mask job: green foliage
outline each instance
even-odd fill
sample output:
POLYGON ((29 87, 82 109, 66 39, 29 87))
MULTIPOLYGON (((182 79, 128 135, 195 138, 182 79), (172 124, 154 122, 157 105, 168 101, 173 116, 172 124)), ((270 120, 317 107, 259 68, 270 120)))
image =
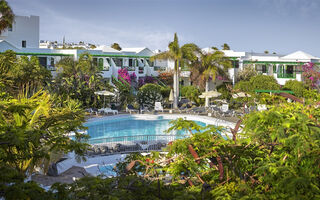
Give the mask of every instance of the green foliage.
POLYGON ((245 92, 254 93, 255 90, 279 90, 280 88, 280 87, 276 80, 273 76, 263 75, 259 75, 251 77, 249 81, 240 81, 237 83, 236 84, 234 88, 235 91, 240 91, 245 92))
POLYGON ((306 89, 303 91, 303 95, 305 99, 308 103, 320 102, 320 96, 319 92, 315 89, 306 89))
POLYGON ((205 84, 211 79, 215 82, 217 75, 226 77, 227 71, 227 69, 232 67, 231 61, 226 57, 222 51, 215 51, 212 53, 206 53, 200 52, 200 58, 191 62, 191 80, 202 89, 205 88, 205 84))
POLYGON ((11 27, 14 22, 14 14, 11 8, 5 0, 1 0, 0 3, 0 11, 1 15, 0 24, 0 34, 8 28, 11 27))
POLYGON ((77 132, 80 129, 85 129, 82 125, 84 121, 84 114, 78 103, 71 100, 64 102, 63 106, 57 106, 47 93, 43 92, 36 94, 30 98, 21 97, 18 99, 4 100, 0 100, 0 139, 1 143, 0 148, 0 158, 1 164, 5 164, 15 169, 22 174, 31 174, 36 166, 43 166, 45 159, 50 158, 50 154, 56 151, 67 152, 74 150, 78 155, 83 155, 86 145, 85 143, 79 143, 80 139, 88 137, 77 132), (71 140, 67 134, 74 131, 76 140, 71 140))
POLYGON ((320 161, 318 157, 320 150, 320 140, 319 132, 320 130, 318 120, 320 116, 320 109, 311 105, 304 105, 297 103, 286 103, 271 107, 266 111, 249 114, 245 122, 246 125, 244 129, 245 136, 251 139, 253 143, 259 144, 268 151, 268 156, 260 162, 255 174, 260 177, 260 181, 267 187, 267 195, 272 198, 282 198, 287 199, 295 197, 298 199, 314 199, 320 197, 319 180, 320 174, 319 167, 320 161))
POLYGON ((160 91, 162 96, 164 97, 162 98, 169 98, 170 93, 171 89, 169 86, 163 86, 161 87, 161 91, 160 91))
POLYGON ((221 46, 222 48, 222 50, 230 50, 230 46, 226 43, 225 43, 221 46))
POLYGON ((280 88, 280 87, 276 80, 273 76, 263 75, 258 75, 250 78, 250 82, 252 86, 253 90, 279 90, 280 88))
POLYGON ((132 86, 131 88, 130 84, 123 83, 120 81, 113 79, 113 82, 117 91, 118 97, 118 101, 120 104, 120 108, 124 108, 123 107, 134 102, 136 97, 133 95, 132 90, 132 86))
POLYGON ((304 96, 303 93, 305 89, 305 88, 302 82, 301 81, 293 80, 289 80, 288 82, 287 80, 283 88, 285 90, 289 90, 293 91, 295 96, 299 97, 303 97, 304 96))
POLYGON ((181 94, 184 98, 185 97, 191 101, 197 103, 195 104, 200 104, 201 99, 200 101, 199 95, 201 94, 199 89, 196 87, 192 85, 188 86, 183 86, 181 90, 181 94))
POLYGON ((138 94, 138 101, 140 105, 144 105, 148 107, 154 107, 156 101, 157 102, 161 102, 163 98, 161 94, 161 86, 154 84, 149 84, 151 83, 147 84, 146 84, 139 89, 138 94))
POLYGON ((113 43, 111 46, 111 48, 115 49, 119 51, 121 51, 121 49, 122 49, 118 43, 113 43))
POLYGON ((248 81, 253 77, 258 75, 257 71, 255 70, 253 65, 248 65, 246 66, 241 70, 237 73, 237 77, 236 80, 239 81, 248 81))
POLYGON ((221 96, 219 98, 228 100, 231 99, 232 96, 229 90, 226 85, 227 84, 223 84, 217 87, 217 91, 221 93, 221 96))
POLYGON ((252 92, 253 90, 253 88, 250 82, 251 81, 240 81, 235 84, 234 89, 235 91, 248 92, 252 92))
POLYGON ((26 56, 16 57, 16 53, 10 50, 0 55, 0 82, 2 82, 5 90, 11 95, 16 96, 21 93, 26 93, 31 96, 38 91, 45 88, 51 79, 51 72, 39 64, 39 61, 37 57, 33 56, 30 59, 26 56))
POLYGON ((57 67, 60 71, 54 81, 50 86, 50 90, 54 93, 61 96, 65 99, 69 98, 75 99, 81 102, 84 107, 97 107, 103 103, 103 97, 97 96, 94 93, 94 92, 106 89, 111 89, 111 87, 107 85, 103 82, 101 72, 94 63, 91 55, 87 53, 80 55, 78 62, 74 60, 70 57, 66 57, 62 59, 57 63, 57 67))

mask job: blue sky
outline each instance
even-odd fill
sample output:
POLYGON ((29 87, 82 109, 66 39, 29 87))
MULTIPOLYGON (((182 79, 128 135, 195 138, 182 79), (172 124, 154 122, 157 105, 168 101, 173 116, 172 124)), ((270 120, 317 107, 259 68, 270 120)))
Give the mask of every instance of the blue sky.
POLYGON ((193 42, 202 47, 220 46, 224 43, 228 43, 232 50, 262 52, 267 49, 270 53, 274 52, 286 54, 299 50, 305 51, 316 56, 320 57, 320 50, 319 46, 320 38, 320 0, 89 0, 8 0, 16 15, 40 15, 40 39, 61 41, 64 35, 67 42, 77 42, 82 41, 109 45, 115 41, 123 47, 139 47, 146 46, 152 49, 160 49, 165 50, 168 44, 173 38, 173 34, 177 32, 181 44, 193 42))

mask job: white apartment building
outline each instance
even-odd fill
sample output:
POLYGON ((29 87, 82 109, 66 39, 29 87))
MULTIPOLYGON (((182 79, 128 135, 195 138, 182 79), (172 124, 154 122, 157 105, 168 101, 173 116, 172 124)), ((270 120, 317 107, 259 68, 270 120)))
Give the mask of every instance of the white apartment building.
MULTIPOLYGON (((16 16, 12 29, 5 31, 0 35, 0 53, 9 50, 15 51, 18 56, 22 55, 31 56, 37 56, 41 64, 48 69, 51 70, 53 75, 56 75, 55 64, 62 58, 68 56, 78 59, 81 54, 87 52, 93 56, 94 61, 102 72, 104 78, 109 80, 113 77, 118 78, 118 69, 125 68, 131 73, 135 73, 138 78, 149 76, 158 76, 160 71, 168 71, 174 69, 174 62, 170 60, 156 60, 152 63, 149 58, 156 54, 147 47, 135 48, 124 48, 120 51, 114 49, 106 45, 102 45, 92 50, 72 49, 59 49, 39 48, 39 16, 16 16)), ((297 51, 288 55, 270 54, 247 52, 238 52, 231 50, 223 50, 224 54, 232 61, 233 68, 229 69, 229 78, 233 84, 237 81, 236 76, 238 71, 248 66, 253 66, 259 73, 275 77, 279 84, 284 85, 287 80, 295 79, 301 81, 302 79, 301 73, 302 71, 301 66, 309 62, 320 64, 320 58, 311 55, 301 51, 297 51)), ((186 68, 181 68, 181 81, 183 85, 190 85, 190 71, 186 68)), ((210 52, 215 51, 210 48, 203 48, 203 52, 210 52)), ((42 47, 49 45, 49 42, 43 42, 42 47)), ((211 84, 211 89, 214 89, 215 85, 211 84)), ((220 83, 225 81, 221 79, 220 83)))
POLYGON ((15 16, 14 22, 12 28, 10 28, 3 32, 0 36, 0 40, 4 40, 6 41, 10 44, 18 48, 39 48, 39 16, 15 16))

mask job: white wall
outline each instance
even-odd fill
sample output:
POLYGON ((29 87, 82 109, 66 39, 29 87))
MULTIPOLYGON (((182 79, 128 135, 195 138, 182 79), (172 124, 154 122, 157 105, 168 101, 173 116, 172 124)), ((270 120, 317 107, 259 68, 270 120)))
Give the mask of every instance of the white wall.
POLYGON ((7 30, 1 34, 0 39, 5 40, 12 44, 16 47, 18 48, 22 48, 22 41, 25 40, 26 42, 26 48, 39 48, 39 16, 15 16, 15 23, 13 24, 12 31, 7 30))

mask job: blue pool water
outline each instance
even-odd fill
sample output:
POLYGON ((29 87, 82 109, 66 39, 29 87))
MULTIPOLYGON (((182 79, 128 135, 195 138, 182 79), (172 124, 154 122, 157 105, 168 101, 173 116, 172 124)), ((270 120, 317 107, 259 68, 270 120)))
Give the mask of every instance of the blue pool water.
MULTIPOLYGON (((158 119, 150 119, 146 120, 139 118, 135 118, 130 116, 130 117, 121 118, 115 119, 110 119, 91 121, 85 123, 84 125, 88 128, 87 132, 90 137, 89 142, 92 143, 101 143, 96 139, 109 138, 120 137, 125 136, 148 135, 166 135, 165 131, 171 126, 169 123, 171 120, 161 118, 161 116, 158 117, 158 119)), ((171 134, 177 134, 184 135, 186 132, 181 131, 173 133, 171 134)), ((197 121, 198 124, 204 126, 207 124, 197 121)))

